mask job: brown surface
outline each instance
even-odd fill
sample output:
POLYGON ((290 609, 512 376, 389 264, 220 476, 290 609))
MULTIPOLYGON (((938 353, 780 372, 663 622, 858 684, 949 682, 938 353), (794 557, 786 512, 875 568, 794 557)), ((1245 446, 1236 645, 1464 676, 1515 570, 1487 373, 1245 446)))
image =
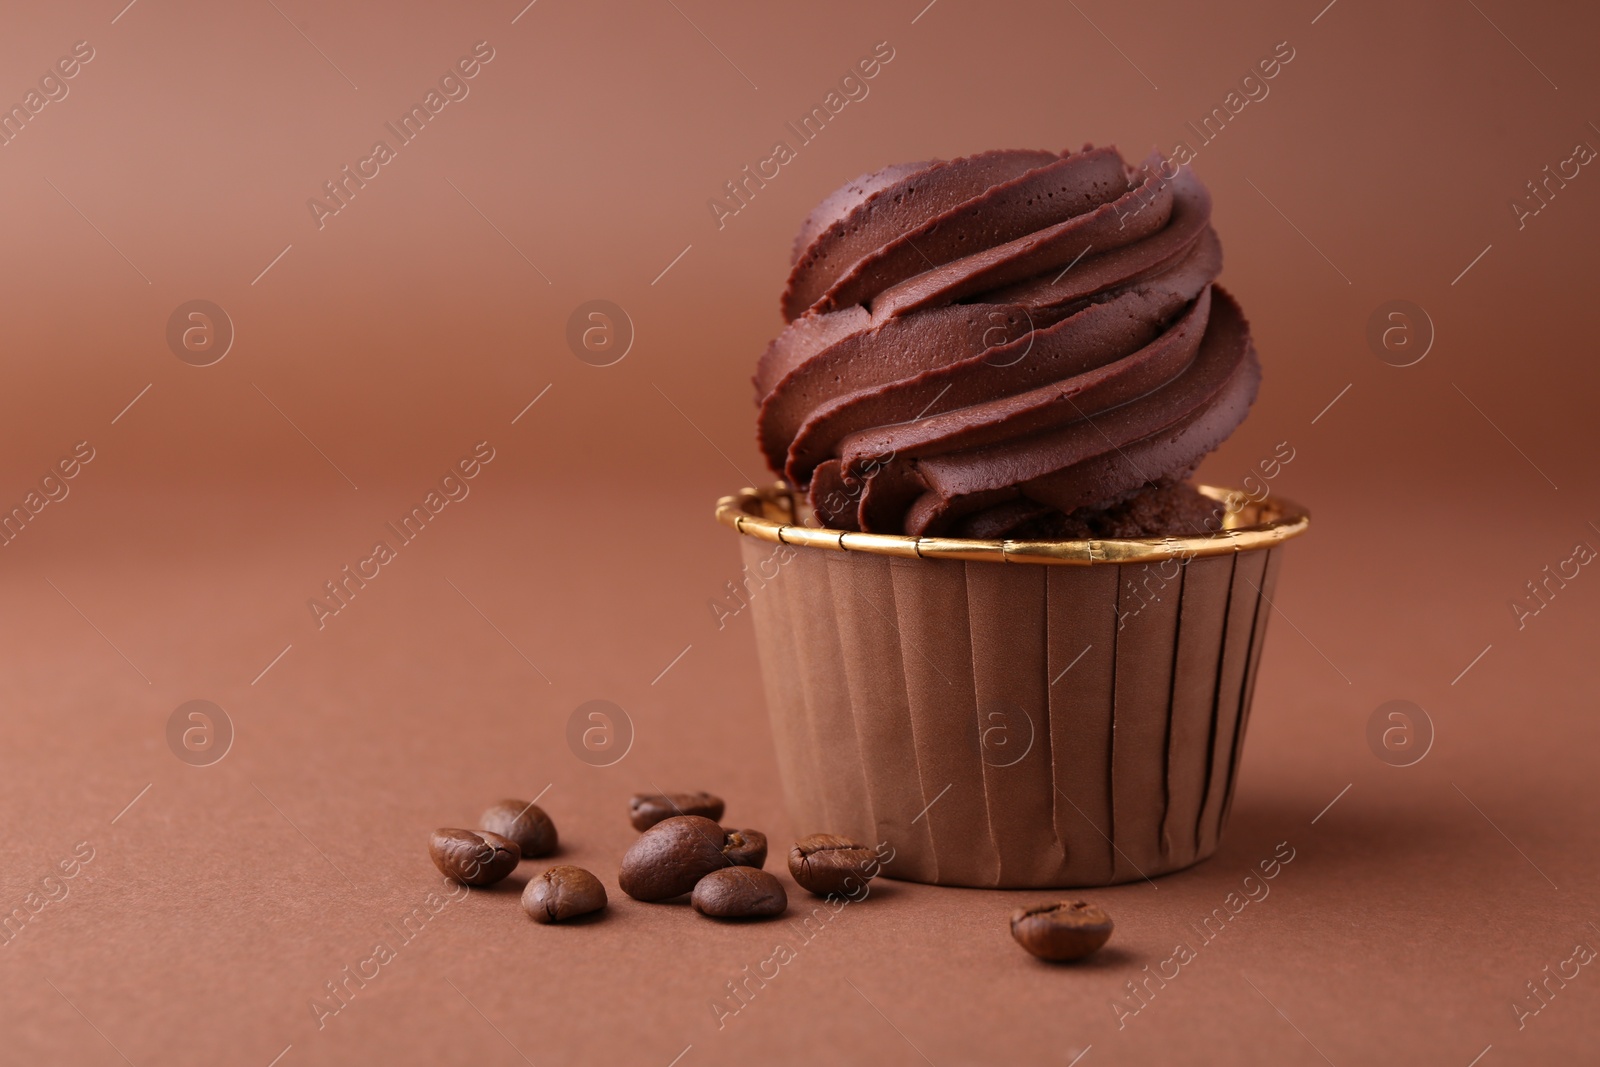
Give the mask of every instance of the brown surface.
POLYGON ((1600 923, 1594 645, 1600 584, 1586 566, 1519 630, 1507 602, 1581 540, 1600 545, 1591 287, 1600 205, 1588 167, 1520 230, 1506 201, 1593 131, 1595 19, 1556 4, 1410 9, 1233 4, 1198 16, 1185 7, 933 5, 808 5, 802 17, 717 4, 535 5, 522 16, 384 6, 333 15, 300 3, 270 5, 185 9, 142 0, 128 11, 56 4, 20 15, 0 44, 7 101, 84 37, 98 55, 1 155, 7 339, 0 409, 0 488, 15 501, 81 439, 97 454, 0 557, 6 742, 0 764, 0 890, 15 908, 84 840, 95 857, 0 953, 6 1060, 94 1064, 433 1062, 692 1064, 797 1060, 1071 1063, 1200 1062, 1462 1064, 1581 1062, 1600 1040, 1600 980, 1587 965, 1519 1032, 1510 1004, 1600 923), (1287 549, 1229 832, 1216 857, 1190 872, 1093 893, 1118 923, 1113 941, 1091 965, 1052 969, 1011 943, 1007 917, 1035 895, 875 883, 719 1031, 709 1004, 791 928, 711 923, 684 906, 642 906, 613 890, 633 791, 710 788, 781 852, 797 831, 784 817, 746 617, 718 629, 708 605, 739 572, 735 537, 710 519, 714 499, 759 475, 747 374, 775 324, 789 241, 804 211, 842 179, 886 163, 1011 144, 1169 143, 1286 37, 1298 56, 1195 162, 1216 199, 1227 283, 1250 315, 1266 374, 1256 410, 1200 477, 1235 484, 1286 439, 1297 452, 1270 487, 1313 508, 1314 531, 1287 549), (613 902, 604 920, 541 928, 517 906, 523 875, 448 905, 321 1031, 307 1003, 439 886, 425 835, 544 786, 566 861, 600 874, 613 902), (319 232, 304 202, 479 39, 498 50, 460 101, 319 232), (719 233, 704 202, 880 39, 898 55, 835 122, 719 233), (428 529, 319 632, 305 603, 484 438, 497 455, 428 529), (1296 858, 1122 1030, 1110 1003, 1285 841, 1296 858), (594 296, 626 305, 639 340, 616 367, 588 367, 565 349, 567 315, 594 296), (165 348, 167 315, 195 296, 227 307, 240 336, 215 367, 187 367, 165 348), (1427 307, 1439 341, 1416 367, 1385 367, 1366 347, 1367 316, 1395 297, 1427 307), (1425 760, 1402 770, 1375 759, 1365 736, 1373 710, 1397 697, 1426 707, 1438 734, 1425 760), (625 707, 637 734, 620 764, 595 770, 567 749, 568 716, 592 697, 625 707), (168 751, 167 719, 192 698, 220 703, 238 730, 225 759, 196 769, 168 751), (446 179, 551 278, 548 285, 446 179), (759 83, 747 85, 683 16, 759 83))

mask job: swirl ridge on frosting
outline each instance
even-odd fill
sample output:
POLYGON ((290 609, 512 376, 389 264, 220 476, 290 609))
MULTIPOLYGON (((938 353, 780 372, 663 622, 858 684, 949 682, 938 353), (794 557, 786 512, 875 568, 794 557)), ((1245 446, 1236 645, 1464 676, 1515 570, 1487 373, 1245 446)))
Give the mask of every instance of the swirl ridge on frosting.
POLYGON ((818 205, 801 227, 782 304, 787 325, 757 364, 758 442, 771 468, 807 493, 818 519, 832 528, 924 535, 1005 537, 1044 517, 1113 506, 1145 488, 1179 482, 1242 421, 1256 394, 1261 372, 1246 322, 1233 299, 1213 283, 1222 266, 1221 247, 1210 224, 1210 196, 1186 168, 1172 169, 1156 154, 1135 170, 1112 148, 1085 147, 1078 152, 995 151, 955 160, 896 165, 849 182, 818 205))

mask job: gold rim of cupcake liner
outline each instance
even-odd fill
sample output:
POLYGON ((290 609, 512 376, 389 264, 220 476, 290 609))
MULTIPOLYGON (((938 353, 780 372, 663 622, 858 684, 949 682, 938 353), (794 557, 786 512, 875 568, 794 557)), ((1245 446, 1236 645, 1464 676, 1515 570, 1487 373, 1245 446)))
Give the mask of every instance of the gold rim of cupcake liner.
POLYGON ((1311 523, 1308 511, 1293 502, 1271 495, 1255 501, 1242 491, 1205 485, 1195 486, 1202 494, 1227 506, 1221 531, 1195 536, 1137 539, 1096 539, 1053 541, 989 540, 911 536, 842 531, 796 523, 795 516, 809 510, 784 482, 759 489, 747 487, 718 501, 716 512, 718 521, 743 535, 774 543, 910 558, 1067 565, 1125 564, 1221 555, 1270 548, 1305 532, 1311 523))

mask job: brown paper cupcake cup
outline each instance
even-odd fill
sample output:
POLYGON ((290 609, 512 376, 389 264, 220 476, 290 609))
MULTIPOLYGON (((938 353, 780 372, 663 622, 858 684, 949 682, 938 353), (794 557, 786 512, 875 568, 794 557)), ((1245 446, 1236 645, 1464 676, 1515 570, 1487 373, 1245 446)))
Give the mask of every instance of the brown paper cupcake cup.
POLYGON ((851 533, 805 526, 804 505, 781 485, 722 499, 717 517, 741 533, 746 579, 781 775, 797 833, 830 832, 894 850, 886 875, 941 885, 1005 888, 1109 885, 1179 870, 1212 854, 1227 818, 1283 542, 1308 528, 1308 515, 1287 501, 1201 487, 1228 507, 1223 530, 1203 536, 1154 540, 1033 542, 960 540, 851 533))

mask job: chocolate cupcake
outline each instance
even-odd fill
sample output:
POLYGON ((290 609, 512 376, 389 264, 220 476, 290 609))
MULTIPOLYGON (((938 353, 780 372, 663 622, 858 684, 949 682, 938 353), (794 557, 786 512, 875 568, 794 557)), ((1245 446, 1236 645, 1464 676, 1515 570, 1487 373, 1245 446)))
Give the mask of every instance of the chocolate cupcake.
POLYGON ((801 227, 783 308, 788 324, 757 364, 758 444, 782 483, 722 500, 718 517, 744 534, 745 559, 766 584, 752 605, 784 783, 795 822, 894 846, 887 875, 943 884, 1025 887, 1103 885, 1180 869, 1212 853, 1225 821, 1282 543, 1309 524, 1298 507, 1189 483, 1194 467, 1244 419, 1261 374, 1244 315, 1215 281, 1222 264, 1207 193, 1190 172, 1153 157, 1136 170, 1109 147, 1075 152, 997 151, 957 160, 895 166, 850 182, 823 201, 801 227), (791 546, 775 569, 768 540, 791 546))

